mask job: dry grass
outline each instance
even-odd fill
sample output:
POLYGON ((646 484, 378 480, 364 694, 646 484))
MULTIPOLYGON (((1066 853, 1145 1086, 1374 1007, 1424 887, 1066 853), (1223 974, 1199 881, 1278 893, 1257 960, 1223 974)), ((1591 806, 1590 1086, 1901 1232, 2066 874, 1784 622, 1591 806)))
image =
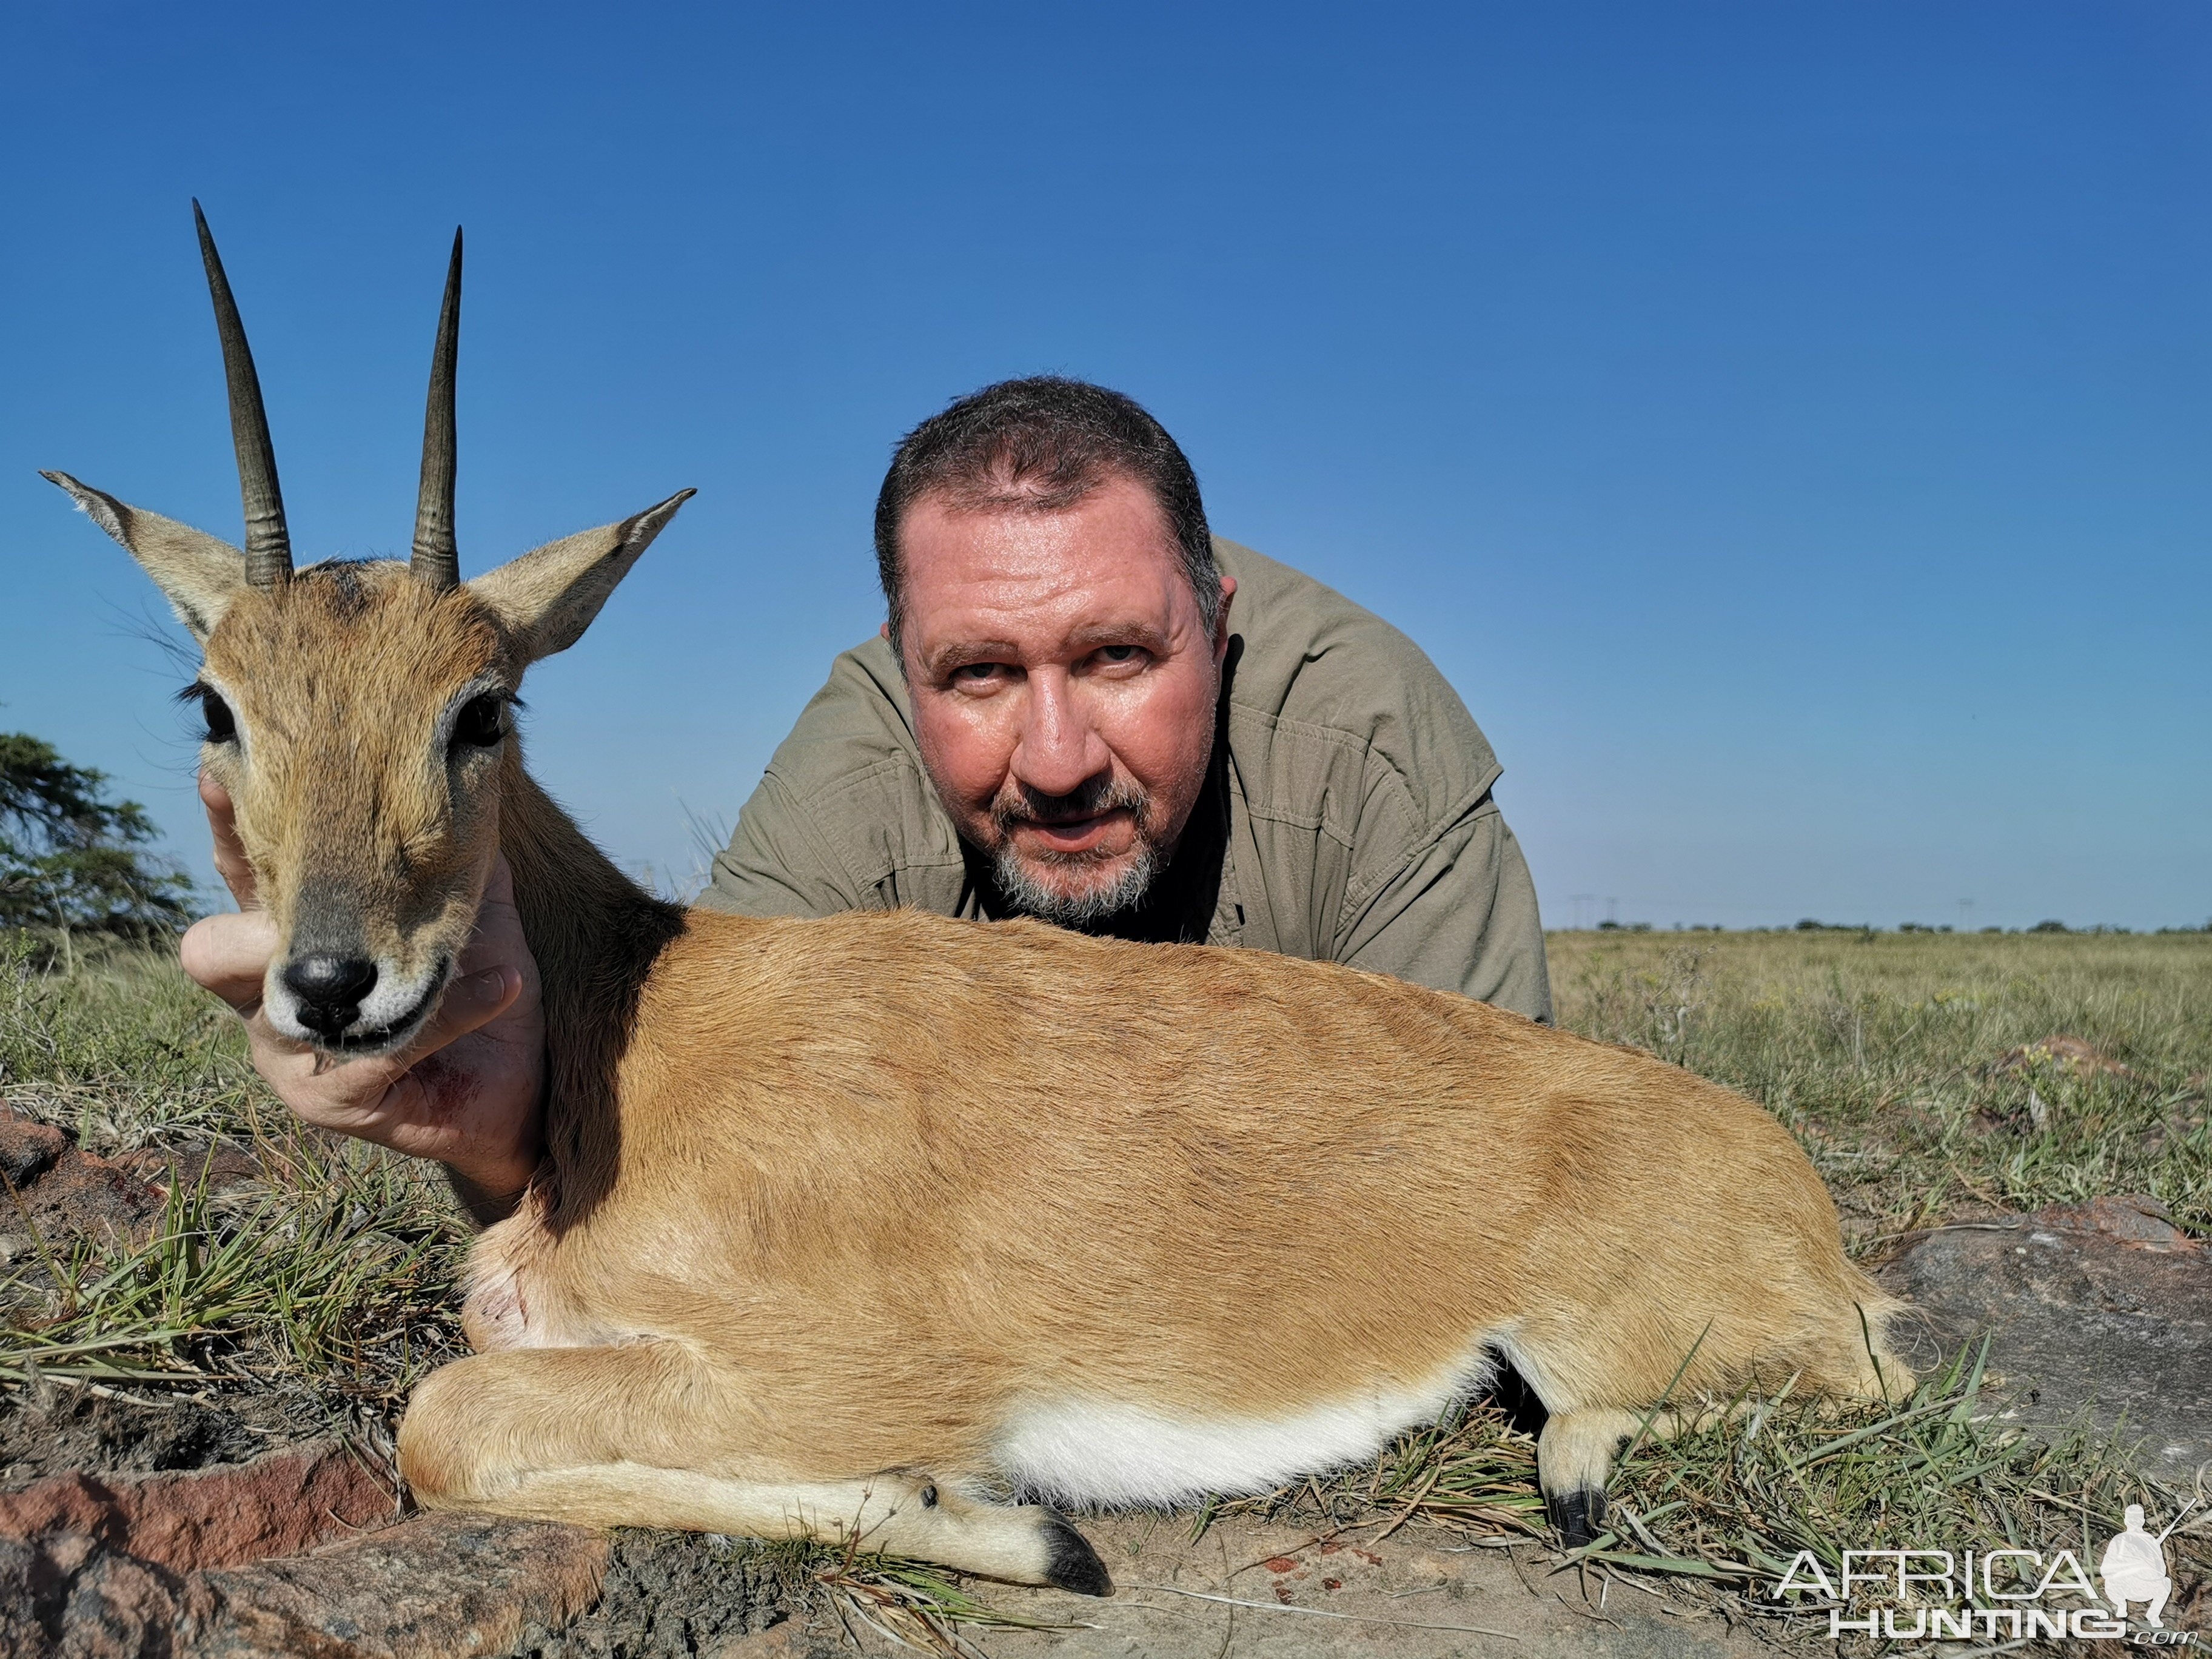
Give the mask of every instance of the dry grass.
POLYGON ((339 1430, 388 1456, 406 1394, 428 1370, 464 1352, 452 1291, 470 1233, 438 1175, 379 1150, 304 1130, 271 1099, 249 1067, 238 1022, 184 979, 167 954, 114 947, 62 973, 20 939, 0 939, 0 1092, 15 1110, 61 1126, 103 1156, 149 1146, 178 1152, 220 1142, 250 1150, 264 1176, 259 1192, 218 1197, 202 1181, 176 1180, 158 1222, 140 1239, 42 1235, 20 1210, 3 1231, 32 1238, 0 1271, 0 1410, 58 1383, 144 1399, 183 1395, 261 1424, 288 1423, 301 1432, 339 1430))
POLYGON ((1559 933, 1549 939, 1561 1024, 1583 1034, 1643 1048, 1759 1099, 1796 1133, 1838 1198, 1853 1245, 1864 1250, 1911 1228, 1995 1210, 2018 1211, 2112 1194, 2150 1194, 2196 1233, 2212 1233, 2212 1127, 2208 1127, 2206 1073, 2212 1069, 2212 935, 1951 935, 1834 932, 1810 933, 1559 933), (2051 1061, 2000 1070, 2008 1052, 2057 1035, 2078 1037, 2128 1069, 2085 1076, 2051 1061))

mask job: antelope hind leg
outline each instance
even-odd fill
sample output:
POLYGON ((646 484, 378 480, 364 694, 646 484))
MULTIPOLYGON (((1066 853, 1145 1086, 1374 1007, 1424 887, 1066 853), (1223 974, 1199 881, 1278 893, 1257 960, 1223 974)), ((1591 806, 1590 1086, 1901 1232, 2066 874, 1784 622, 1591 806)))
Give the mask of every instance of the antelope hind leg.
MULTIPOLYGON (((1741 1401, 1720 1407, 1681 1408, 1667 1407, 1650 1413, 1647 1429, 1644 1413, 1610 1407, 1586 1407, 1549 1416, 1538 1440, 1539 1483, 1546 1500, 1547 1516, 1570 1549, 1589 1544, 1606 1528, 1607 1481, 1615 1459, 1640 1432, 1647 1443, 1669 1440, 1698 1426, 1740 1419, 1749 1407, 1741 1401)), ((1842 1403, 1830 1401, 1827 1408, 1835 1409, 1842 1403)))
POLYGON ((981 1503, 920 1471, 891 1469, 860 1480, 817 1481, 725 1474, 684 1467, 732 1452, 727 1425, 716 1410, 731 1386, 673 1343, 651 1342, 600 1348, 500 1350, 463 1359, 441 1369, 416 1389, 398 1437, 402 1470, 423 1507, 486 1510, 514 1516, 605 1526, 651 1526, 769 1538, 810 1537, 928 1560, 963 1571, 1100 1596, 1112 1592, 1108 1571, 1082 1534, 1051 1508, 981 1503))
POLYGON ((1603 1530, 1607 1508, 1606 1488, 1614 1458, 1643 1424, 1641 1414, 1617 1408, 1588 1407, 1551 1414, 1538 1437, 1538 1474, 1547 1515, 1567 1547, 1576 1549, 1589 1543, 1603 1530))

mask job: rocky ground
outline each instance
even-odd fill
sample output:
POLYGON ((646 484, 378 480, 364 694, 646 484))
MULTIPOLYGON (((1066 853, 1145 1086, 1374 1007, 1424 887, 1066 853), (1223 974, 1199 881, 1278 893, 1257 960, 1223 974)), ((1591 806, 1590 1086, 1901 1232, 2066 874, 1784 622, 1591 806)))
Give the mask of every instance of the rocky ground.
MULTIPOLYGON (((458 1654, 556 1659, 815 1654, 887 1648, 860 1600, 807 1589, 789 1555, 729 1540, 410 1514, 374 1439, 311 1432, 281 1398, 147 1395, 35 1380, 0 1399, 0 1652, 24 1659, 313 1654, 324 1659, 439 1659, 458 1654)), ((1115 1516, 1085 1522, 1116 1578, 1116 1594, 1103 1601, 992 1586, 971 1587, 995 1611, 1037 1628, 964 1628, 963 1640, 1006 1659, 1118 1656, 1552 1654, 1605 1656, 1748 1654, 1789 1642, 1788 1628, 1725 1598, 1682 1592, 1666 1580, 1575 1570, 1540 1543, 1480 1543, 1419 1524, 1324 1530, 1231 1516, 1193 1541, 1189 1516, 1115 1516)), ((1904 1241, 1881 1273, 1914 1300, 1918 1363, 1986 1336, 2023 1425, 2057 1424, 2087 1407, 2117 1432, 2143 1437, 2145 1467, 2183 1492, 2212 1485, 2212 1248, 2186 1236, 2149 1200, 2106 1199, 1941 1227, 1904 1241)), ((176 1170, 217 1187, 252 1182, 252 1163, 234 1149, 101 1160, 43 1124, 0 1117, 0 1169, 13 1195, 0 1218, 0 1249, 14 1257, 77 1237, 149 1226, 176 1170)), ((2212 1594, 2191 1583, 2168 1611, 2176 1629, 2212 1627, 2212 1594)))
POLYGON ((2212 1483, 2212 1248, 2180 1232, 2160 1206, 2146 1199, 2119 1197, 2045 1209, 2033 1215, 1955 1224, 1929 1232, 1884 1271, 1883 1278, 1911 1300, 1920 1322, 1917 1346, 1921 1357, 1987 1335, 1990 1364, 2020 1393, 2012 1410, 2025 1422, 2057 1422, 2086 1405, 2116 1431, 2142 1441, 2142 1467, 2184 1491, 2212 1483))

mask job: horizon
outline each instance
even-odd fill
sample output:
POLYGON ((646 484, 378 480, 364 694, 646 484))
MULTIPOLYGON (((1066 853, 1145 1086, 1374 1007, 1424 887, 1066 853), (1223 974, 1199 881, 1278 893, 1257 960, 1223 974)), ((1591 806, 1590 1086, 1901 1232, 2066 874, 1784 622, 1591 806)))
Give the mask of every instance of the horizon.
POLYGON ((2212 913, 2212 554, 2211 225, 2212 15, 2179 4, 1919 6, 1711 3, 1653 11, 1624 4, 1329 12, 1127 8, 1106 23, 988 7, 948 19, 865 6, 836 15, 391 7, 369 18, 231 7, 218 25, 136 3, 20 20, 4 178, 17 254, 0 268, 11 395, 1 409, 0 729, 28 731, 143 804, 215 896, 169 650, 181 639, 143 575, 33 471, 46 466, 234 540, 239 513, 220 369, 186 204, 204 203, 254 344, 301 560, 404 550, 438 285, 454 222, 468 231, 458 513, 465 574, 694 484, 702 489, 574 648, 526 685, 532 769, 625 868, 678 888, 699 866, 694 825, 729 826, 831 659, 882 620, 868 530, 880 469, 901 433, 976 385, 1047 368, 1116 386, 1156 413, 1192 457, 1216 532, 1300 567, 1407 631, 1458 688, 1505 766, 1496 794, 1531 864, 1548 927, 1778 927, 1835 915, 1949 928, 2197 929, 2212 913))

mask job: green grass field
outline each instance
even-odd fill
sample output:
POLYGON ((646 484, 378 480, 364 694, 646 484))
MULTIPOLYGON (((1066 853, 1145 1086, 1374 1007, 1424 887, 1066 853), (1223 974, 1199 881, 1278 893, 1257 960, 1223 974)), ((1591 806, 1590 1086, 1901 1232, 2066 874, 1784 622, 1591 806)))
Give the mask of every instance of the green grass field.
MULTIPOLYGON (((1796 1133, 1835 1192, 1853 1250, 1875 1261, 1911 1228, 2121 1192, 2154 1194, 2191 1231, 2212 1235, 2212 1129, 2207 1126, 2206 1073, 2212 1068, 2212 936, 1872 934, 1840 931, 1775 933, 1565 933, 1551 936, 1553 973, 1562 1024, 1587 1036, 1646 1048, 1761 1100, 1796 1133), (2082 1040, 2118 1070, 2007 1055, 2057 1036, 2082 1040)), ((375 1151, 301 1131, 252 1077, 236 1024, 159 954, 119 950, 64 972, 21 942, 0 953, 0 1092, 15 1109, 67 1127, 94 1152, 228 1139, 255 1150, 270 1191, 217 1200, 180 1184, 153 1242, 124 1249, 46 1239, 0 1268, 0 1390, 63 1385, 284 1401, 291 1421, 343 1425, 386 1443, 407 1391, 427 1369, 460 1352, 452 1289, 470 1234, 437 1176, 375 1151)), ((1617 1486, 1625 1519, 1591 1559, 1756 1610, 1750 1587, 1801 1547, 1826 1554, 1889 1540, 2003 1540, 2106 1516, 2145 1490, 2124 1453, 2087 1432, 2031 1443, 1997 1426, 1970 1358, 1905 1402, 1838 1420, 1784 1404, 1630 1458, 1617 1486)), ((1335 1521, 1398 1509, 1464 1533, 1542 1535, 1529 1443, 1480 1409, 1448 1428, 1408 1437, 1373 1467, 1249 1504, 1335 1521)), ((926 1570, 823 1566, 847 1595, 896 1599, 920 1624, 986 1616, 926 1570)))

